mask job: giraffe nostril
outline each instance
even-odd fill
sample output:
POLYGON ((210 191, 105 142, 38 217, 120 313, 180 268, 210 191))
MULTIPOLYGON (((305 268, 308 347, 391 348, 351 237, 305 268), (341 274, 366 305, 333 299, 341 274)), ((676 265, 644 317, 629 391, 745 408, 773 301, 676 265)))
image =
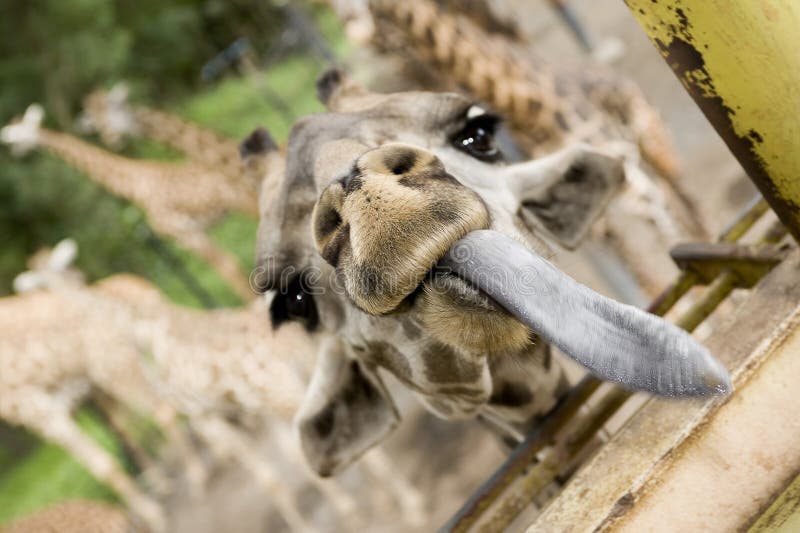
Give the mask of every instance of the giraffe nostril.
POLYGON ((346 195, 358 190, 363 186, 363 178, 360 170, 356 164, 353 168, 349 174, 342 179, 342 186, 346 195))
POLYGON ((389 174, 399 177, 427 169, 441 167, 441 164, 434 154, 413 146, 396 143, 388 143, 363 154, 357 161, 357 168, 361 170, 365 177, 373 173, 384 175, 389 174))
POLYGON ((418 157, 418 153, 414 150, 407 148, 394 148, 385 154, 384 163, 391 172, 396 175, 401 175, 409 171, 417 163, 418 157))

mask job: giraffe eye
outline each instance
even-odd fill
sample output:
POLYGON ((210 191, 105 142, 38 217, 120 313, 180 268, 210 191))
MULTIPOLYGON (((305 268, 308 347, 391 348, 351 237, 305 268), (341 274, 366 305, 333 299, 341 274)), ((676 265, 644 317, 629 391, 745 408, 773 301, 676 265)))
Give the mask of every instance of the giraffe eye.
POLYGON ((304 325, 307 330, 312 331, 318 324, 318 315, 316 305, 312 294, 308 291, 303 276, 297 276, 286 287, 279 287, 270 307, 270 317, 273 328, 277 328, 284 322, 295 321, 304 325))
POLYGON ((496 144, 495 139, 495 132, 497 128, 499 120, 498 116, 487 114, 482 114, 468 121, 464 128, 453 137, 452 142, 456 148, 478 159, 489 162, 498 160, 502 155, 496 144))

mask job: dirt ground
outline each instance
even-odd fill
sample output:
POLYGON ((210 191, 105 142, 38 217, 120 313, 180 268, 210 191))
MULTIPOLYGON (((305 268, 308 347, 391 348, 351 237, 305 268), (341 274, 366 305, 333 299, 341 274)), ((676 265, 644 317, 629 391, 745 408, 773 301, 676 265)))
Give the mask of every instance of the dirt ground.
MULTIPOLYGON (((755 195, 755 189, 745 177, 739 166, 655 50, 621 0, 572 0, 572 4, 597 41, 613 37, 625 44, 625 54, 614 66, 638 82, 653 105, 659 109, 670 128, 684 167, 683 180, 715 234, 755 195)), ((402 402, 405 413, 404 423, 384 447, 400 473, 421 491, 426 503, 426 524, 417 530, 428 531, 443 524, 477 486, 490 475, 503 459, 503 451, 494 437, 477 423, 447 423, 423 413, 407 395, 402 402)), ((198 533, 230 530, 245 533, 282 530, 286 525, 272 513, 269 495, 257 488, 248 472, 231 466, 213 477, 208 496, 199 503, 183 497, 174 498, 170 505, 173 518, 172 531, 198 533)), ((521 15, 516 19, 533 39, 537 53, 560 62, 580 61, 582 54, 572 37, 543 0, 504 0, 521 15)), ((378 509, 359 509, 361 528, 371 531, 409 531, 415 529, 400 516, 396 505, 390 502, 378 509)), ((323 516, 316 520, 322 530, 339 531, 348 529, 347 520, 323 516)), ((580 260, 575 258, 573 276, 589 281, 597 275, 581 269, 580 260)), ((650 250, 642 243, 642 253, 660 253, 669 261, 665 250, 650 250)), ((354 494, 368 494, 370 486, 354 487, 354 494)), ((309 497, 308 506, 313 507, 316 500, 309 497)))

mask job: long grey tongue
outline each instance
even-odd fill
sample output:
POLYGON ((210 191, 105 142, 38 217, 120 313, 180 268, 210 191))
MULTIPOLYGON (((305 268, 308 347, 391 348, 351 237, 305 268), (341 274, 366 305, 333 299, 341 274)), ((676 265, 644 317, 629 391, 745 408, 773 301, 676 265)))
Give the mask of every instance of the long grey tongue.
POLYGON ((686 332, 649 313, 607 298, 578 283, 544 259, 514 240, 494 231, 482 230, 472 232, 455 244, 439 264, 481 289, 544 339, 603 379, 619 383, 626 388, 668 396, 701 396, 727 393, 733 390, 728 373, 724 366, 686 332))

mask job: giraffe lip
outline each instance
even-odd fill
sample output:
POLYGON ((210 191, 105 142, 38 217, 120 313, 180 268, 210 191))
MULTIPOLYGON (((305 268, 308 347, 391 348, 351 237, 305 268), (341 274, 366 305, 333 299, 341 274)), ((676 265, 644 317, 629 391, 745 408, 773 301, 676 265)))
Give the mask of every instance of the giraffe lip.
POLYGON ((438 262, 428 272, 413 291, 406 296, 403 301, 390 313, 394 313, 407 310, 415 304, 418 297, 426 290, 434 290, 448 293, 461 303, 473 307, 480 307, 490 310, 501 310, 505 312, 504 308, 499 304, 485 291, 466 278, 449 268, 440 266, 438 262))
POLYGON ((437 290, 446 292, 459 304, 476 308, 482 308, 488 311, 505 311, 504 307, 499 304, 491 295, 466 277, 462 276, 448 268, 443 268, 437 265, 431 272, 424 283, 426 283, 430 290, 437 290))

